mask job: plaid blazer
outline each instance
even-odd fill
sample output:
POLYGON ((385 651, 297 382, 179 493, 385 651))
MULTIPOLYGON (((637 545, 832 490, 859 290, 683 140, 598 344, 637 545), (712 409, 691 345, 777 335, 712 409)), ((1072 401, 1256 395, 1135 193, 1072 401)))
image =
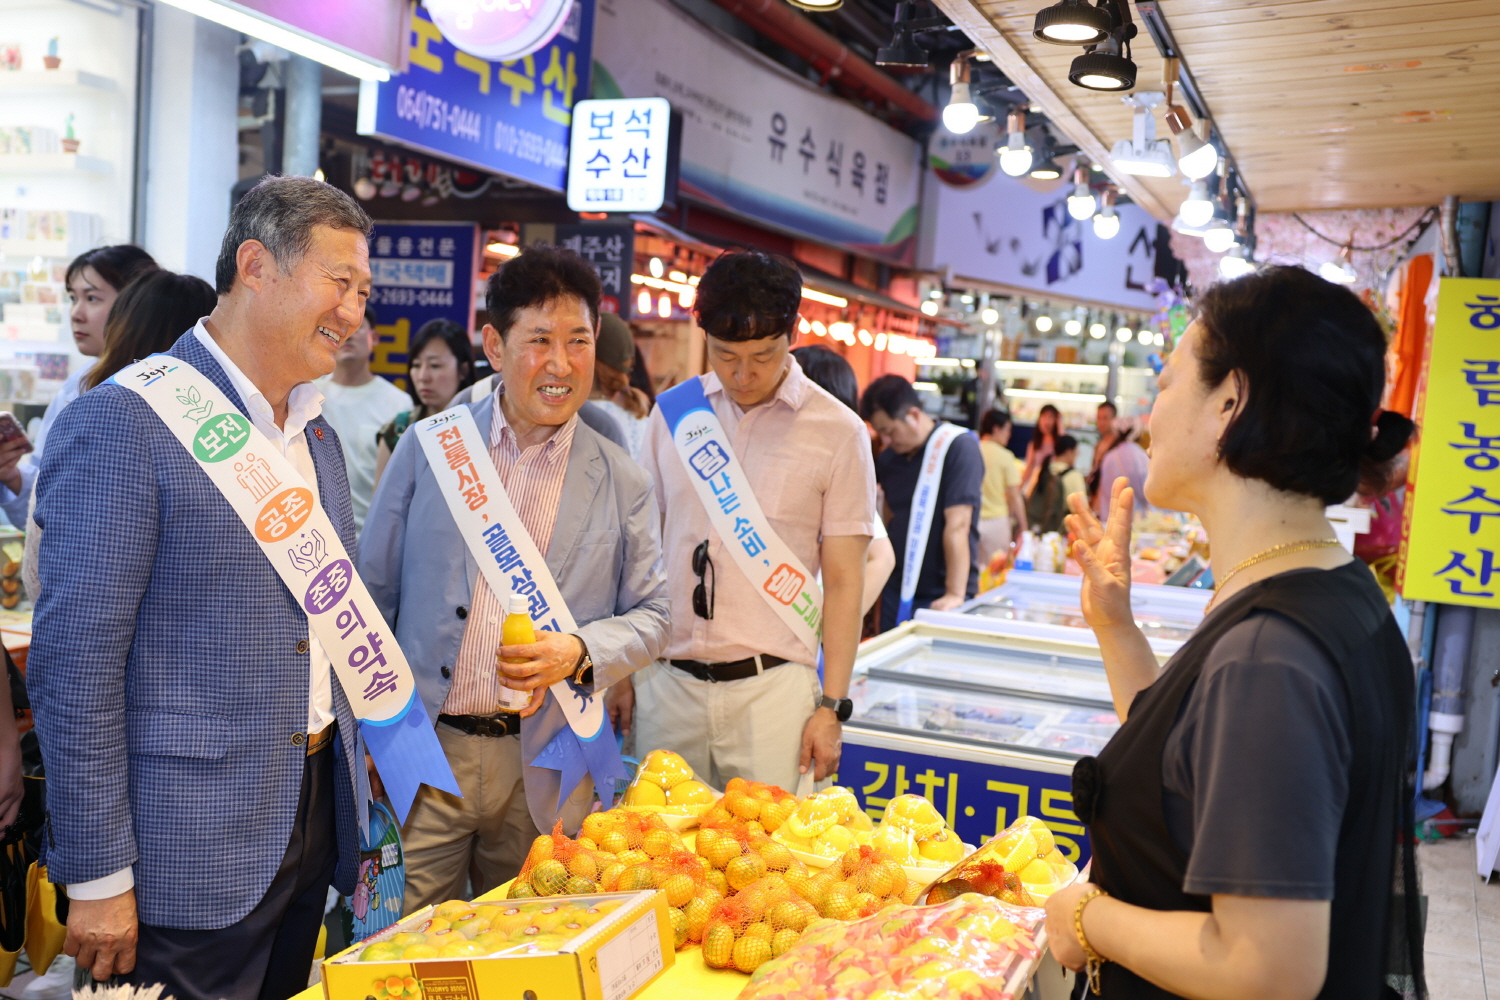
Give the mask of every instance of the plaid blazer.
MULTIPOLYGON (((108 382, 84 394, 63 411, 52 430, 38 475, 35 520, 43 530, 38 556, 42 589, 36 608, 27 682, 47 773, 47 826, 43 847, 51 881, 62 885, 90 881, 133 866, 139 917, 148 926, 215 930, 239 921, 264 897, 288 847, 303 778, 310 681, 308 618, 220 492, 139 394, 108 382)), ((367 797, 363 744, 336 675, 332 693, 339 726, 336 802, 338 857, 335 886, 352 893, 359 854, 355 802, 367 797)), ((335 431, 320 416, 305 428, 322 504, 352 557, 355 538, 344 460, 335 431)), ((227 375, 190 330, 169 351, 199 370, 246 412, 227 375)))

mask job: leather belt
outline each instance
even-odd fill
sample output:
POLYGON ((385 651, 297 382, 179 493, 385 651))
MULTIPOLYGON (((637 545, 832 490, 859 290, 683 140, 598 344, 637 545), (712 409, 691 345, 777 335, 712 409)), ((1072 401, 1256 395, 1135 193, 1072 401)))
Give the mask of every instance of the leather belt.
POLYGON ((521 734, 521 716, 517 713, 500 713, 492 716, 458 715, 440 714, 437 721, 457 729, 469 735, 496 738, 521 734))
POLYGON ((700 680, 710 682, 727 682, 756 676, 763 672, 792 661, 776 656, 759 654, 737 661, 710 664, 699 661, 675 659, 669 661, 672 666, 689 674, 700 680))
POLYGON ((326 727, 322 731, 309 735, 306 742, 306 755, 310 757, 332 745, 333 738, 338 726, 334 724, 326 727))

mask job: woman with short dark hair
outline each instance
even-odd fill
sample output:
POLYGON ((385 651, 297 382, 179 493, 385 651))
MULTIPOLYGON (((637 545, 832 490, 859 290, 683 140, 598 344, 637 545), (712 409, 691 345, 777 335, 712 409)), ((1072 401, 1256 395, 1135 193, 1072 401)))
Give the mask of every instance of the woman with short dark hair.
POLYGON ((1195 513, 1211 537, 1215 599, 1195 634, 1162 670, 1131 615, 1129 545, 1133 491, 1122 477, 1113 483, 1111 519, 1104 529, 1081 496, 1072 498, 1075 552, 1084 570, 1082 608, 1098 638, 1122 728, 1098 757, 1081 760, 1074 771, 1075 810, 1088 827, 1093 848, 1092 881, 1060 890, 1047 903, 1051 947, 1064 965, 1084 971, 1107 998, 1367 998, 1425 994, 1411 833, 1413 673, 1405 642, 1370 571, 1339 546, 1323 509, 1352 495, 1360 481, 1380 479, 1413 430, 1407 418, 1380 410, 1386 344, 1377 320, 1353 293, 1297 268, 1275 267, 1211 288, 1163 371, 1152 419, 1152 457, 1144 491, 1153 505, 1195 513))

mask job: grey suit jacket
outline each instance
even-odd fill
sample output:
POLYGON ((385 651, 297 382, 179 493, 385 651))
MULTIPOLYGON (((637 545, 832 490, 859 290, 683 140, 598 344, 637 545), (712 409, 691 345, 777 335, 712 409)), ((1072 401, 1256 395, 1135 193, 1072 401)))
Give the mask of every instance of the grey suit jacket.
MULTIPOLYGON (((629 455, 585 426, 578 426, 571 446, 561 501, 546 560, 595 664, 595 689, 600 691, 654 661, 665 648, 669 633, 667 592, 652 479, 629 455)), ((415 434, 405 434, 399 441, 377 487, 360 540, 359 572, 394 632, 414 672, 418 693, 434 722, 449 691, 473 592, 480 579, 478 564, 466 548, 415 434)), ((539 830, 549 831, 559 814, 559 772, 529 765, 567 722, 555 698, 549 696, 543 709, 523 721, 521 736, 528 806, 539 830)), ((495 395, 469 405, 482 436, 489 442, 495 395)), ((582 814, 564 817, 566 826, 576 829, 582 814)))

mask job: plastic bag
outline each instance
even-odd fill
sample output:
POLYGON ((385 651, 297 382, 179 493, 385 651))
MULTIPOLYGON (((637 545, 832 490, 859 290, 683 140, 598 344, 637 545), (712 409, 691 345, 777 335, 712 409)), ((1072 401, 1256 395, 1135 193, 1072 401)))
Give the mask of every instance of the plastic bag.
POLYGON ((941 905, 920 907, 890 905, 871 917, 850 923, 823 920, 813 924, 787 952, 759 966, 739 1000, 821 1000, 828 997, 862 1000, 876 996, 888 1000, 1008 1000, 1007 980, 1039 954, 1034 934, 1046 915, 1041 909, 1014 907, 984 896, 969 893, 941 905))
POLYGON ((714 905, 706 923, 703 939, 703 956, 706 964, 713 968, 731 968, 750 974, 766 961, 785 952, 794 945, 805 928, 818 918, 816 910, 792 888, 784 876, 771 874, 747 886, 735 895, 714 905))
POLYGON ((837 859, 851 848, 868 843, 874 828, 871 818, 862 810, 850 789, 834 786, 805 798, 796 809, 774 832, 775 839, 793 849, 818 858, 837 859))
POLYGON ((1039 905, 1055 891, 1074 880, 1078 869, 1060 853, 1050 830, 1036 817, 1023 816, 965 860, 938 879, 927 894, 926 901, 934 904, 970 892, 976 892, 1020 906, 1039 905))
POLYGON ((643 759, 634 779, 624 793, 622 804, 633 809, 657 812, 684 820, 701 815, 715 802, 717 795, 705 784, 696 778, 693 770, 679 754, 666 750, 653 750, 643 759))

